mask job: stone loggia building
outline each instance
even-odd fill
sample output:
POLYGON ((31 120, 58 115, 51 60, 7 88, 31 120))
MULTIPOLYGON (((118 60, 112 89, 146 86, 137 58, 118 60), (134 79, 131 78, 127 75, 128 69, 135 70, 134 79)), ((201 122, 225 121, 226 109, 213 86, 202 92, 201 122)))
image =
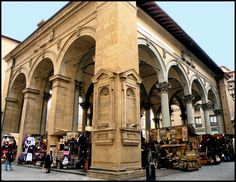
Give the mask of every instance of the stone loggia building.
MULTIPOLYGON (((154 120, 156 127, 165 126, 170 126, 170 105, 177 104, 181 109, 182 124, 194 123, 193 114, 193 104, 200 101, 204 111, 205 133, 211 133, 208 110, 209 106, 213 107, 217 117, 218 133, 233 133, 228 112, 229 107, 222 107, 226 101, 224 101, 224 73, 192 39, 154 2, 70 2, 48 20, 41 23, 35 31, 4 58, 8 64, 9 82, 8 94, 6 98, 6 108, 2 122, 2 133, 14 132, 19 134, 19 144, 25 134, 47 134, 48 140, 48 151, 57 141, 64 131, 77 131, 80 124, 83 131, 87 126, 92 126, 92 164, 88 174, 108 178, 115 178, 119 179, 145 175, 141 167, 141 146, 140 119, 142 112, 146 110, 146 129, 150 129, 150 112, 154 113, 154 120)), ((18 155, 22 146, 18 146, 18 155)))

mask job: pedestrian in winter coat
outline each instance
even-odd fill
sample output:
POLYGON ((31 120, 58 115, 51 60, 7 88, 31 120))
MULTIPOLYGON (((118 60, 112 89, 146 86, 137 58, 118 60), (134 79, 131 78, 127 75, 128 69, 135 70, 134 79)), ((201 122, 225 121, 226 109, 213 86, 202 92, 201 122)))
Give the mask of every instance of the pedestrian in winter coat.
POLYGON ((47 154, 45 159, 45 163, 46 173, 50 173, 51 165, 53 161, 52 155, 52 151, 50 151, 50 154, 47 154))

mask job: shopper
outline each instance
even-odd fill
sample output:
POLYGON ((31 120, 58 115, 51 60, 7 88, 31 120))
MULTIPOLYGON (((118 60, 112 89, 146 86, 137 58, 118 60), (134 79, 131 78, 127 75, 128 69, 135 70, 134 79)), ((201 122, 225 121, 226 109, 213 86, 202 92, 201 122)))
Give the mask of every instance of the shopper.
POLYGON ((10 148, 9 147, 8 153, 7 151, 6 155, 5 170, 8 171, 8 167, 9 165, 9 169, 12 171, 13 170, 12 167, 13 158, 13 154, 10 148))
POLYGON ((46 173, 50 173, 51 167, 52 161, 53 163, 52 151, 50 151, 50 154, 47 154, 45 159, 45 163, 46 173))

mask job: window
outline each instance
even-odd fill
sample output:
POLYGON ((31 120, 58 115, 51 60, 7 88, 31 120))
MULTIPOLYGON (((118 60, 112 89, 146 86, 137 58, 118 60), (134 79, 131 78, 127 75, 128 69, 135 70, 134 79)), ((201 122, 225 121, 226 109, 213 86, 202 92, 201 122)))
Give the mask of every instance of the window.
POLYGON ((210 118, 210 122, 211 126, 217 126, 217 122, 216 117, 215 115, 211 115, 210 118))
POLYGON ((201 128, 202 126, 202 124, 201 117, 195 117, 195 120, 196 128, 201 128))

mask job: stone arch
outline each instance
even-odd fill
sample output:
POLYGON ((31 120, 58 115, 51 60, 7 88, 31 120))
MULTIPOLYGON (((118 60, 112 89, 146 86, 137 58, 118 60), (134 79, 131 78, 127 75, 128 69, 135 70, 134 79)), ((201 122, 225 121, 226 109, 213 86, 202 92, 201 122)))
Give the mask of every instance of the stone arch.
POLYGON ((212 98, 215 102, 214 103, 214 107, 215 109, 219 109, 220 107, 220 103, 219 98, 217 94, 216 89, 210 85, 208 85, 206 89, 207 96, 209 99, 209 93, 212 92, 212 98))
POLYGON ((191 93, 191 89, 189 85, 189 79, 185 70, 183 66, 175 60, 171 60, 171 61, 167 63, 166 68, 166 72, 167 74, 165 76, 165 80, 168 80, 168 76, 170 68, 174 67, 172 68, 177 72, 180 77, 181 81, 185 82, 184 83, 180 82, 180 83, 184 89, 184 94, 186 95, 191 93))
MULTIPOLYGON (((202 96, 201 98, 204 103, 207 102, 207 96, 206 91, 204 85, 202 81, 198 75, 193 75, 190 80, 190 90, 192 90, 193 83, 196 79, 196 83, 198 88, 202 95, 202 96)), ((192 91, 191 92, 192 94, 192 91)))
POLYGON ((24 66, 21 67, 14 72, 12 76, 12 81, 10 83, 10 87, 8 88, 11 88, 13 84, 16 79, 20 74, 24 74, 26 79, 26 86, 27 84, 29 79, 28 74, 29 74, 29 70, 24 66))
POLYGON ((9 93, 7 98, 6 101, 6 109, 3 121, 3 130, 5 133, 9 133, 11 132, 15 133, 19 133, 20 127, 21 116, 23 105, 24 96, 23 91, 26 87, 26 75, 23 73, 18 73, 17 71, 17 74, 15 74, 11 85, 9 89, 9 93))
POLYGON ((44 53, 42 53, 38 56, 37 57, 32 65, 30 69, 28 82, 27 87, 30 87, 30 83, 32 79, 32 77, 34 73, 34 72, 39 64, 40 64, 41 61, 46 59, 51 61, 53 66, 54 71, 56 66, 55 60, 56 62, 57 57, 56 53, 55 53, 51 51, 47 51, 44 53))
POLYGON ((93 34, 92 32, 94 31, 88 31, 91 29, 87 28, 82 28, 82 35, 81 33, 79 37, 77 33, 73 33, 66 41, 62 47, 62 49, 60 51, 57 61, 57 67, 55 69, 55 74, 62 74, 62 75, 66 74, 64 70, 63 69, 63 63, 65 63, 65 57, 68 51, 71 47, 72 46, 77 42, 75 41, 83 42, 83 40, 89 39, 94 41, 94 42, 96 41, 95 36, 95 30, 93 34))
POLYGON ((138 38, 138 46, 142 46, 146 49, 145 50, 149 52, 149 54, 151 54, 155 59, 154 65, 153 65, 157 70, 156 69, 157 73, 159 82, 163 82, 166 81, 164 76, 166 72, 165 65, 163 60, 159 52, 151 42, 147 43, 147 40, 143 38, 138 38))

